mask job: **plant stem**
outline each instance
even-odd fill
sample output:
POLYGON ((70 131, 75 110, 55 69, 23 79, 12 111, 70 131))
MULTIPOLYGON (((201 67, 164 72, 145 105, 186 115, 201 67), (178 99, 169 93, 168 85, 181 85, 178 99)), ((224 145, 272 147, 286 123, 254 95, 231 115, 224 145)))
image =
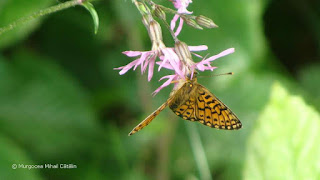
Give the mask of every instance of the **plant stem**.
MULTIPOLYGON (((179 40, 175 35, 173 31, 171 30, 170 26, 165 19, 159 18, 162 20, 166 27, 169 31, 171 35, 175 42, 179 41, 179 40)), ((151 6, 158 6, 162 8, 166 8, 165 7, 157 4, 150 0, 142 0, 151 6)), ((174 12, 175 12, 177 11, 171 10, 174 12)), ((137 1, 135 0, 134 0, 135 2, 137 1)), ((151 16, 153 15, 151 14, 150 14, 151 16)))
POLYGON ((200 176, 200 179, 205 180, 212 180, 209 167, 205 153, 201 140, 199 133, 195 125, 193 124, 185 123, 187 128, 187 132, 189 136, 189 140, 191 145, 192 150, 196 163, 197 164, 200 176))
MULTIPOLYGON (((30 21, 43 16, 56 12, 81 4, 84 0, 73 0, 71 1, 70 1, 53 6, 39 11, 29 16, 19 19, 4 27, 0 28, 0 36, 4 33, 9 31, 15 28, 20 25, 24 24, 30 21)), ((86 0, 89 1, 93 1, 91 0, 86 0)))

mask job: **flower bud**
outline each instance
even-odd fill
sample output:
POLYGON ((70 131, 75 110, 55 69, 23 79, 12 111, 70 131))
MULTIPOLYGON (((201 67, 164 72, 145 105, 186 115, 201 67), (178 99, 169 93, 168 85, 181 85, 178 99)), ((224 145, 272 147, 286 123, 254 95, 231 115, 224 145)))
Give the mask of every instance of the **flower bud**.
POLYGON ((182 17, 183 19, 186 23, 187 24, 192 27, 198 29, 202 30, 203 28, 197 24, 197 22, 192 19, 186 17, 182 17))
POLYGON ((166 14, 160 6, 155 5, 153 8, 153 12, 155 16, 161 19, 166 20, 166 14))
POLYGON ((148 29, 148 28, 150 24, 150 22, 149 24, 150 20, 149 15, 143 15, 142 17, 142 21, 146 28, 148 29))
POLYGON ((150 38, 152 42, 157 41, 162 41, 162 32, 160 24, 157 21, 153 20, 149 23, 149 30, 148 28, 150 38))
POLYGON ((137 2, 138 5, 137 6, 142 15, 150 14, 150 10, 144 3, 138 2, 137 2))
POLYGON ((179 58, 181 60, 186 64, 189 66, 191 66, 193 63, 190 50, 189 49, 186 43, 185 43, 181 41, 177 41, 175 44, 175 51, 179 58))
POLYGON ((208 28, 217 28, 218 26, 209 18, 202 15, 200 15, 196 17, 196 22, 201 26, 208 28))

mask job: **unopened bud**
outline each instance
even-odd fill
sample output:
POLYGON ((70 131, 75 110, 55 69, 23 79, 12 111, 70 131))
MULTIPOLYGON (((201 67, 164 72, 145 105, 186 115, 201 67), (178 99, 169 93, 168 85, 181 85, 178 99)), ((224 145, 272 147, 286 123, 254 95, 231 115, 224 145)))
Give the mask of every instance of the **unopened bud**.
POLYGON ((186 43, 185 43, 181 41, 177 41, 175 44, 175 51, 178 56, 180 60, 184 61, 185 63, 189 63, 189 61, 192 61, 191 53, 186 43))
POLYGON ((150 10, 144 3, 138 2, 137 1, 138 5, 137 6, 142 15, 150 14, 150 10))
POLYGON ((192 27, 198 29, 202 30, 203 28, 197 24, 197 22, 192 19, 184 17, 183 18, 183 19, 186 23, 187 24, 192 27))
POLYGON ((150 38, 152 42, 155 41, 162 41, 162 32, 160 24, 157 21, 153 20, 152 20, 149 25, 149 30, 148 28, 150 38))
POLYGON ((201 26, 208 28, 217 28, 218 26, 209 18, 202 15, 200 15, 196 17, 196 22, 201 26))
POLYGON ((149 17, 151 16, 147 15, 143 15, 142 17, 142 21, 146 28, 148 29, 150 24, 149 21, 150 23, 150 18, 149 17))
POLYGON ((166 20, 166 14, 160 6, 155 5, 153 8, 153 12, 155 16, 161 19, 166 20))

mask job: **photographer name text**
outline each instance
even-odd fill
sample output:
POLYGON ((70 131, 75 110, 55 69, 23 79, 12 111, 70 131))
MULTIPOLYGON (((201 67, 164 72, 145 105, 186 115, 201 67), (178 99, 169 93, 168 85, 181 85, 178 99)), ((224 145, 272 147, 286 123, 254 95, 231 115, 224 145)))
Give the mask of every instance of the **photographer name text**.
POLYGON ((35 164, 31 165, 21 164, 12 164, 12 169, 30 169, 28 170, 35 169, 73 169, 77 168, 77 165, 73 164, 35 164))

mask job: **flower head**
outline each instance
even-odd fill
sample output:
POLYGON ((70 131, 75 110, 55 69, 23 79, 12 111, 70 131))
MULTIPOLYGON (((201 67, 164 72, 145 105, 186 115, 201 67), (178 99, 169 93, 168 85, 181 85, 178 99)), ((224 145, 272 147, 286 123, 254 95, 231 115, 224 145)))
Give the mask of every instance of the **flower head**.
POLYGON ((180 76, 180 78, 184 78, 185 74, 182 70, 179 58, 172 48, 168 48, 162 43, 161 43, 157 45, 153 45, 153 47, 151 51, 126 51, 122 53, 126 55, 129 57, 133 57, 140 56, 139 58, 135 60, 124 66, 117 68, 113 68, 116 70, 122 70, 118 73, 121 75, 125 74, 126 72, 132 68, 133 68, 134 71, 139 66, 141 66, 141 71, 142 75, 146 70, 148 66, 148 81, 150 81, 151 80, 153 75, 154 67, 157 57, 159 57, 159 61, 157 63, 159 66, 158 71, 160 71, 162 67, 166 66, 166 67, 170 66, 176 73, 176 74, 180 76))
MULTIPOLYGON (((193 0, 173 0, 172 2, 176 9, 179 14, 192 14, 193 12, 188 11, 187 8, 192 1, 193 0)), ((180 33, 182 29, 184 20, 177 14, 173 17, 173 18, 171 22, 170 27, 173 31, 174 30, 176 25, 177 20, 179 19, 179 25, 176 30, 175 35, 176 36, 178 36, 180 33)))
POLYGON ((212 71, 216 68, 218 67, 212 67, 210 63, 215 60, 221 57, 225 56, 234 52, 235 51, 234 48, 230 48, 226 50, 225 50, 218 54, 210 57, 209 58, 205 58, 201 61, 197 63, 195 63, 195 64, 192 68, 192 69, 196 69, 200 71, 203 71, 208 70, 212 71))
MULTIPOLYGON (((154 72, 154 66, 157 65, 159 71, 163 68, 174 71, 171 75, 167 75, 161 78, 159 81, 166 79, 166 81, 152 93, 155 95, 162 89, 175 82, 174 89, 179 88, 188 78, 193 79, 193 74, 197 71, 204 71, 208 70, 212 71, 218 67, 211 66, 211 62, 221 57, 225 56, 234 52, 234 48, 227 49, 216 55, 209 57, 202 57, 194 52, 208 50, 207 45, 193 46, 189 46, 185 43, 179 40, 177 37, 181 30, 184 22, 183 17, 188 25, 200 29, 200 25, 204 27, 211 28, 217 27, 210 18, 201 15, 196 17, 188 15, 193 13, 186 9, 193 0, 171 0, 178 13, 174 17, 171 22, 170 28, 174 31, 178 18, 180 21, 173 38, 175 42, 175 47, 166 47, 163 41, 161 25, 155 20, 146 6, 141 3, 136 4, 143 16, 143 22, 148 31, 148 32, 152 45, 151 51, 126 51, 122 53, 130 57, 138 57, 138 58, 126 65, 115 69, 120 70, 119 74, 123 75, 131 69, 135 70, 140 65, 142 74, 148 69, 148 82, 152 79, 154 72), (194 62, 192 56, 193 55, 202 59, 198 62, 194 62)), ((165 14, 158 9, 158 16, 165 20, 165 14)))
MULTIPOLYGON (((148 80, 149 82, 152 78, 156 59, 158 56, 162 62, 162 64, 168 63, 173 67, 177 74, 181 76, 183 79, 184 75, 183 73, 180 69, 180 66, 176 63, 180 62, 178 57, 171 48, 166 48, 162 40, 162 33, 160 25, 156 21, 152 20, 148 25, 148 31, 152 44, 152 50, 150 51, 126 51, 122 53, 128 56, 133 57, 139 56, 141 57, 124 66, 117 68, 114 69, 117 70, 122 70, 118 73, 121 75, 125 74, 126 72, 132 68, 133 68, 134 71, 138 66, 141 66, 141 73, 143 74, 148 66, 148 80)), ((159 72, 163 65, 160 65, 158 70, 159 72)))
MULTIPOLYGON (((208 58, 204 58, 201 56, 197 54, 193 53, 196 57, 203 58, 200 62, 190 64, 186 63, 181 59, 177 62, 177 64, 180 68, 179 67, 180 71, 184 74, 184 77, 187 77, 190 73, 192 78, 194 71, 198 70, 200 71, 204 71, 208 70, 212 71, 218 67, 211 66, 211 62, 219 58, 230 54, 234 52, 234 48, 230 48, 226 50, 225 50, 218 54, 210 57, 208 58)), ((185 78, 181 78, 177 72, 177 71, 172 75, 170 75, 162 77, 159 81, 160 81, 164 79, 168 79, 162 85, 153 92, 153 95, 156 95, 159 91, 172 83, 172 81, 178 81, 185 78)), ((199 45, 201 46, 188 46, 188 50, 192 52, 207 50, 207 46, 203 45, 199 45)), ((161 62, 156 62, 156 64, 160 65, 164 68, 171 70, 175 70, 171 64, 167 62, 159 61, 161 62)))
POLYGON ((118 73, 121 75, 125 74, 128 71, 133 67, 133 70, 135 70, 140 64, 141 68, 141 73, 143 74, 148 66, 149 66, 148 75, 148 81, 150 81, 153 75, 153 71, 156 57, 156 55, 154 51, 126 51, 122 53, 130 57, 132 57, 140 56, 141 57, 137 59, 124 66, 117 68, 113 68, 116 70, 122 70, 118 73))
POLYGON ((172 2, 174 6, 178 11, 178 13, 192 14, 192 12, 188 11, 187 8, 188 7, 191 2, 192 4, 192 0, 173 0, 172 2))

